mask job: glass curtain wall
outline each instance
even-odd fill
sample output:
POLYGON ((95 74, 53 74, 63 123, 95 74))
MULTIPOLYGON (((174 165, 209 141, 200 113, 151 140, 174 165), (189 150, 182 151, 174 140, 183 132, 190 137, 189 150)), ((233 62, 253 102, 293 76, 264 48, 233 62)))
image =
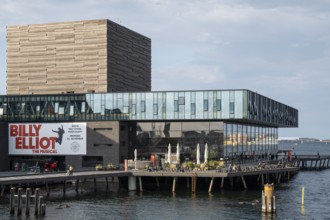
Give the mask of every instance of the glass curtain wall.
POLYGON ((224 134, 225 138, 224 145, 224 153, 225 157, 232 158, 236 160, 248 160, 269 159, 274 158, 277 152, 278 148, 277 137, 278 135, 277 128, 273 127, 264 127, 244 124, 228 123, 224 123, 224 134))
POLYGON ((256 126, 244 124, 221 122, 139 122, 137 125, 136 139, 132 141, 136 147, 142 153, 147 155, 152 154, 164 154, 168 152, 168 145, 171 144, 172 149, 172 153, 176 153, 176 148, 178 145, 182 156, 191 160, 196 160, 196 152, 197 144, 200 145, 202 160, 204 156, 205 143, 208 143, 209 155, 209 159, 213 159, 218 160, 222 158, 238 160, 238 162, 274 158, 277 152, 278 147, 277 142, 277 128, 256 126))

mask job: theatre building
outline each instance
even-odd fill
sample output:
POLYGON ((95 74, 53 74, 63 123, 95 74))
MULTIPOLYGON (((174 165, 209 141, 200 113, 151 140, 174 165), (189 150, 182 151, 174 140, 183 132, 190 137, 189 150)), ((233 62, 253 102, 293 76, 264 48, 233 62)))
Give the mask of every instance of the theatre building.
POLYGON ((181 160, 194 160, 196 156, 196 148, 198 143, 202 151, 208 145, 210 159, 226 159, 249 158, 276 154, 278 147, 278 128, 298 127, 298 110, 289 106, 249 90, 161 91, 151 91, 151 40, 133 31, 107 20, 88 21, 7 27, 7 95, 0 96, 0 170, 26 169, 39 163, 50 163, 56 161, 59 169, 64 169, 70 163, 75 169, 92 168, 97 164, 107 165, 109 163, 119 166, 126 159, 132 159, 136 148, 139 158, 149 160, 151 156, 165 157, 170 143, 174 154, 179 146, 181 160))

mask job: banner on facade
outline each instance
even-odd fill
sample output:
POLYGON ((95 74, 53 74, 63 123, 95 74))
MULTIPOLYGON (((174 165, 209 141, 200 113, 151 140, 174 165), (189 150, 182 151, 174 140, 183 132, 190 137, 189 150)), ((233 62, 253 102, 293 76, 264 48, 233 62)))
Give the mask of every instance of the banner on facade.
POLYGON ((8 130, 9 138, 9 155, 86 155, 86 123, 17 123, 15 124, 9 124, 8 130))

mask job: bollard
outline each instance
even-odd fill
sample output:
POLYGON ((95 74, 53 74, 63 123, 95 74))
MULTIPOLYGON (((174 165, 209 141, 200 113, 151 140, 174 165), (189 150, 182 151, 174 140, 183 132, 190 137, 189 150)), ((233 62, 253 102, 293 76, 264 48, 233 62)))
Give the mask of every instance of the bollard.
POLYGON ((35 191, 34 199, 35 197, 34 202, 35 215, 37 216, 38 214, 38 202, 40 190, 40 188, 36 188, 35 191))
POLYGON ((265 184, 264 187, 264 191, 262 191, 262 212, 269 213, 275 213, 276 209, 274 188, 274 184, 265 184))
POLYGON ((14 202, 15 204, 14 199, 14 195, 16 190, 15 187, 12 187, 10 190, 10 214, 14 214, 15 213, 14 202))
POLYGON ((26 197, 25 204, 25 210, 27 217, 30 213, 30 201, 31 189, 29 188, 26 189, 26 194, 25 199, 26 197))
POLYGON ((42 208, 43 200, 43 196, 40 196, 38 202, 38 215, 39 217, 42 216, 42 208))
POLYGON ((304 206, 304 187, 302 187, 302 206, 304 206))
POLYGON ((18 189, 17 202, 17 216, 20 216, 22 212, 21 206, 22 192, 23 189, 21 188, 18 189))

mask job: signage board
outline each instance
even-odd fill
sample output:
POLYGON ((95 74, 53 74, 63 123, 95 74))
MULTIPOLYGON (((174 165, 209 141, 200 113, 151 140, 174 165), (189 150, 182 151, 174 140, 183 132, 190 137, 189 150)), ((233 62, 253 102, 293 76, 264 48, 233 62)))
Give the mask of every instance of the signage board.
POLYGON ((8 128, 9 142, 9 155, 86 155, 86 123, 11 123, 8 128))

